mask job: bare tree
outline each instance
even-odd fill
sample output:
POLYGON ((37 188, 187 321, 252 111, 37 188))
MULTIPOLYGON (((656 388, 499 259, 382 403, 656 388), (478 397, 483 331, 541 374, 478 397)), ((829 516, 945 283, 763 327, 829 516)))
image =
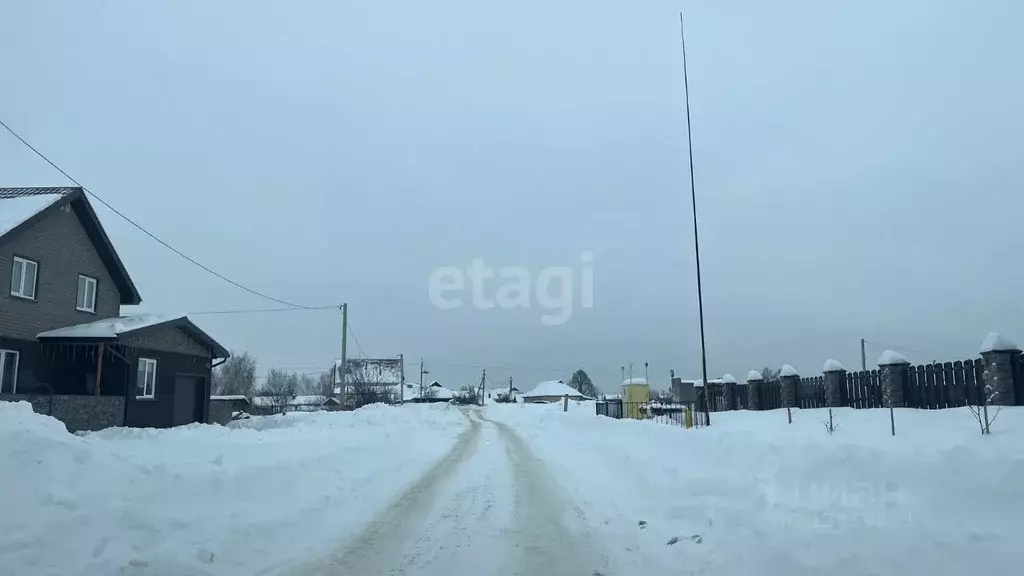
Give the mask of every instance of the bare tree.
POLYGON ((836 431, 838 427, 838 423, 834 421, 833 416, 832 410, 830 407, 829 412, 829 417, 828 421, 824 422, 825 428, 829 435, 832 435, 836 431))
POLYGON ((475 386, 467 385, 461 388, 459 392, 454 395, 454 402, 459 405, 472 405, 477 404, 479 400, 478 390, 475 386))
POLYGON ((347 377, 347 384, 345 392, 346 405, 356 408, 376 403, 394 403, 394 394, 389 388, 390 383, 385 381, 380 372, 367 365, 350 366, 347 377))
POLYGON ((276 369, 271 369, 268 374, 264 385, 260 388, 261 406, 266 412, 273 414, 285 412, 298 391, 299 385, 299 378, 298 374, 276 369))
POLYGON ((780 381, 781 379, 781 369, 774 368, 768 367, 763 367, 760 373, 765 383, 780 381))
POLYGON ((256 373, 257 365, 256 358, 247 352, 239 354, 233 354, 222 364, 213 371, 212 384, 212 390, 215 395, 242 395, 251 398, 256 382, 256 373))
POLYGON ((984 387, 978 395, 979 401, 978 406, 966 405, 978 422, 983 435, 991 434, 991 425, 995 420, 1001 410, 1001 406, 997 406, 993 414, 989 413, 988 406, 994 404, 999 398, 999 393, 996 385, 998 377, 986 369, 983 374, 984 387))

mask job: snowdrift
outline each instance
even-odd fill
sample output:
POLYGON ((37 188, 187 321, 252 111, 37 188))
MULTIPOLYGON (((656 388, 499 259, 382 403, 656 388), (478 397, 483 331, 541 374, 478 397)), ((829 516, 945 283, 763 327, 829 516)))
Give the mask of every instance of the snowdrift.
POLYGON ((0 402, 0 535, 0 573, 43 575, 171 574, 247 575, 331 550, 349 532, 356 529, 450 448, 467 423, 462 413, 443 405, 404 407, 371 406, 357 411, 293 414, 240 421, 230 427, 195 425, 166 430, 114 429, 78 436, 69 434, 61 422, 32 412, 28 404, 0 402))
POLYGON ((615 574, 764 574, 854 576, 868 574, 921 575, 1006 574, 1019 572, 1015 541, 1024 512, 1024 409, 1003 409, 990 436, 984 437, 967 409, 927 411, 896 410, 897 437, 890 436, 888 410, 833 409, 839 427, 831 437, 824 428, 828 410, 797 410, 790 426, 783 411, 714 413, 712 427, 688 430, 663 424, 595 417, 589 407, 561 412, 561 406, 487 406, 487 417, 511 424, 529 443, 608 544, 615 574))

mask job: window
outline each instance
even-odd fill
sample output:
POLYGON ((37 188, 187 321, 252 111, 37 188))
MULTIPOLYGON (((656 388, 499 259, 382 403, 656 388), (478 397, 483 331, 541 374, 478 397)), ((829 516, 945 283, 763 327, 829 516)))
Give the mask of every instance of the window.
POLYGON ((12 272, 11 291, 11 295, 29 299, 35 299, 36 295, 36 285, 38 265, 36 262, 26 259, 18 257, 14 257, 14 262, 12 272))
POLYGON ((155 392, 157 363, 156 359, 140 358, 138 362, 137 385, 136 398, 150 399, 155 398, 155 392))
POLYGON ((19 352, 11 350, 0 350, 0 393, 15 393, 16 391, 19 352))
POLYGON ((83 275, 78 275, 78 284, 76 310, 95 313, 96 295, 97 279, 83 275))

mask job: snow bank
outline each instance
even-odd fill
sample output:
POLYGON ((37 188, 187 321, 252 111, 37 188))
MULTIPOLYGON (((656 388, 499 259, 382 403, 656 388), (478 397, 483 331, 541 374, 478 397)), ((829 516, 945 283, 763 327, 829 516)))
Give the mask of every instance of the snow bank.
POLYGON ((967 408, 930 411, 895 409, 897 436, 890 436, 887 410, 832 409, 840 428, 831 436, 824 431, 825 410, 796 410, 789 426, 784 411, 714 413, 711 427, 690 430, 658 423, 604 418, 583 410, 538 407, 531 411, 496 405, 487 409, 488 417, 509 423, 528 442, 592 526, 595 540, 604 542, 612 564, 602 573, 660 575, 695 574, 766 574, 852 576, 891 574, 942 576, 1017 573, 1019 562, 1016 540, 1024 507, 1024 408, 1003 408, 992 435, 983 438, 967 408))
POLYGON ((786 364, 781 368, 780 373, 780 377, 793 376, 798 376, 799 374, 793 366, 786 364))
POLYGON ((911 364, 903 355, 891 350, 885 350, 878 359, 877 364, 880 366, 903 364, 911 364))
POLYGON ((998 333, 994 332, 988 335, 983 342, 979 353, 985 353, 993 351, 1000 351, 1019 350, 1018 346, 1006 337, 998 333))
POLYGON ((822 371, 825 372, 835 372, 846 371, 845 367, 838 361, 833 359, 828 359, 824 364, 822 371))
POLYGON ((0 403, 0 530, 5 542, 0 548, 0 573, 41 575, 152 574, 246 576, 335 549, 340 539, 355 530, 449 449, 467 421, 457 409, 445 405, 375 406, 352 412, 299 413, 237 421, 230 427, 193 425, 171 429, 112 429, 80 436, 70 435, 59 421, 32 413, 28 403, 0 403))
POLYGON ((759 381, 764 379, 761 373, 755 370, 749 370, 747 377, 748 382, 752 380, 757 380, 759 381))

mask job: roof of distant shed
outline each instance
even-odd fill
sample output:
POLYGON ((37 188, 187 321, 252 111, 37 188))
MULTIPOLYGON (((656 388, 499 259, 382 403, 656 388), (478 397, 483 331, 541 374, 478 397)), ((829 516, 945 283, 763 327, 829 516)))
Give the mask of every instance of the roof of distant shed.
POLYGON ((120 305, 136 305, 141 303, 141 297, 85 194, 81 187, 22 187, 20 188, 0 188, 0 239, 17 234, 48 213, 66 205, 71 206, 96 249, 98 254, 109 272, 120 293, 120 305))

